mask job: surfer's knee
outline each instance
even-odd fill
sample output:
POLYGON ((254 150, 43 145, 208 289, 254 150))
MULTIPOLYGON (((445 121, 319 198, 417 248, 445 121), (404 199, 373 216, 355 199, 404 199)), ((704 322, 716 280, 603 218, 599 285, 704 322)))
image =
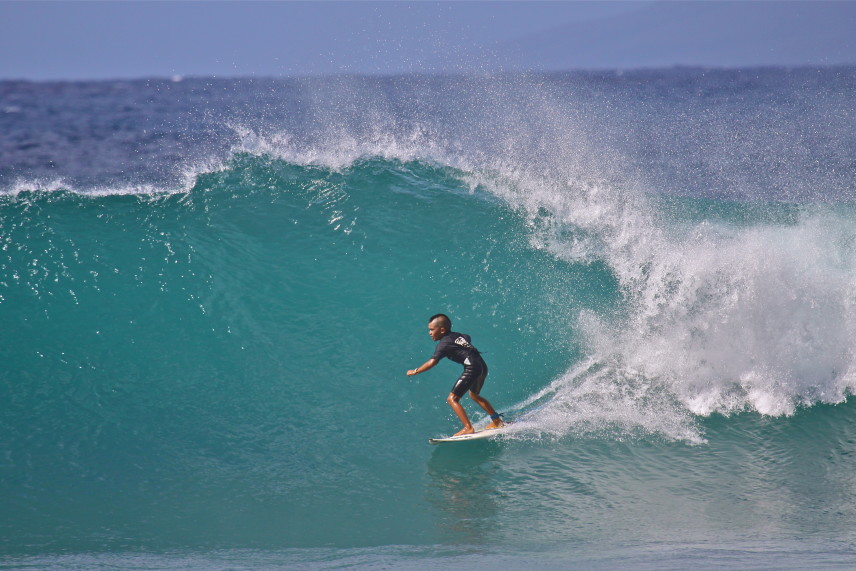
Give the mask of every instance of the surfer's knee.
POLYGON ((448 404, 452 405, 454 403, 458 403, 460 399, 461 398, 453 393, 450 393, 447 398, 446 400, 448 404))

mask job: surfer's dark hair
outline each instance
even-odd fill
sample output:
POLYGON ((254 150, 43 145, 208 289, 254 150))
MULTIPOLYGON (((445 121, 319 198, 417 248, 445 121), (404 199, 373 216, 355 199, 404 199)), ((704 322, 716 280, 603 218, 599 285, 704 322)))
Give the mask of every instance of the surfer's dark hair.
POLYGON ((436 320, 440 320, 439 326, 444 327, 448 330, 451 330, 451 319, 446 315, 441 313, 433 316, 429 319, 429 323, 430 323, 436 320))

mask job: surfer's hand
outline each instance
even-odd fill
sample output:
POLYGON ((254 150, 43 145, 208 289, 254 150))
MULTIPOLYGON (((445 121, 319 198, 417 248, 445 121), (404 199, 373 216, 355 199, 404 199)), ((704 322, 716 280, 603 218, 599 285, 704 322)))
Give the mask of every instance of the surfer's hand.
POLYGON ((418 374, 417 371, 417 369, 410 369, 412 370, 408 370, 406 374, 409 376, 414 376, 418 374))

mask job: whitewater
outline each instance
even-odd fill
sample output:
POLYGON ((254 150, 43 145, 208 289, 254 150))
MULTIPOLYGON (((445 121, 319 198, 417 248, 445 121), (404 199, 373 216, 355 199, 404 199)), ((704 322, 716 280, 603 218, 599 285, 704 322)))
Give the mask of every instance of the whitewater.
MULTIPOLYGON (((511 567, 584 568, 848 568, 856 561, 854 456, 856 303, 856 68, 836 67, 445 76, 341 77, 284 80, 203 78, 112 82, 0 82, 0 315, 4 326, 0 379, 0 568, 145 568, 511 567), (503 439, 432 448, 426 439, 459 429, 445 399, 459 371, 449 362, 413 379, 403 374, 433 354, 426 318, 440 311, 451 315, 455 329, 470 334, 491 367, 483 394, 514 423, 503 439)), ((465 398, 466 409, 480 423, 484 415, 465 398)))

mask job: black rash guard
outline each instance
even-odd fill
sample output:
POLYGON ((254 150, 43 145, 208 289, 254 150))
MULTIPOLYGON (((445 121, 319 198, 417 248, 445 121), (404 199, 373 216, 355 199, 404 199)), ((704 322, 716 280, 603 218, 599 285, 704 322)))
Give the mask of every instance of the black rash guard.
POLYGON ((448 358, 454 362, 464 365, 464 371, 452 389, 452 393, 459 397, 463 396, 468 390, 476 394, 480 392, 488 371, 487 366, 478 350, 471 343, 470 335, 453 332, 449 332, 439 340, 432 358, 438 361, 444 357, 448 358))
POLYGON ((469 335, 453 332, 449 332, 439 340, 432 359, 439 360, 445 357, 455 362, 467 366, 466 359, 474 354, 480 358, 479 352, 471 343, 471 339, 469 335))

